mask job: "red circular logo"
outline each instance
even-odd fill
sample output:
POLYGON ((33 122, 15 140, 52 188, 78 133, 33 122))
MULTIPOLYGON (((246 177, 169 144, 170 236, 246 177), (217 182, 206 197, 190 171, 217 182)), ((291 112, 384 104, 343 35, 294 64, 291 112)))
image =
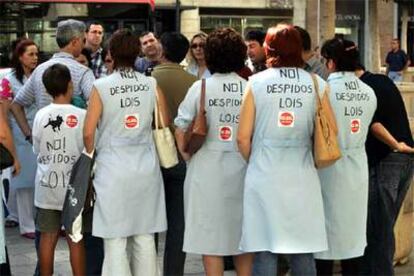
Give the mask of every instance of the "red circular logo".
POLYGON ((352 133, 356 133, 359 132, 360 127, 360 123, 358 119, 355 119, 351 121, 351 131, 352 133))
POLYGON ((78 122, 78 118, 74 115, 68 115, 66 119, 66 123, 68 127, 73 128, 77 126, 78 122))
POLYGON ((137 117, 133 115, 130 115, 126 117, 125 122, 125 126, 128 128, 133 128, 137 126, 138 122, 138 121, 137 117))
POLYGON ((293 115, 289 112, 282 112, 284 113, 280 114, 279 121, 280 119, 280 124, 284 126, 288 126, 292 125, 294 119, 293 115))
POLYGON ((231 138, 232 132, 231 128, 226 126, 220 129, 220 138, 223 140, 229 140, 231 138))

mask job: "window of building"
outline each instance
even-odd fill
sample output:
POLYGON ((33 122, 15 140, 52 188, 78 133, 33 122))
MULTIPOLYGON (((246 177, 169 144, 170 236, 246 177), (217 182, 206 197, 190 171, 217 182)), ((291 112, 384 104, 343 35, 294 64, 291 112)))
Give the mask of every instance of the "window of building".
POLYGON ((200 28, 203 32, 208 33, 212 31, 217 28, 224 27, 229 27, 233 28, 243 35, 251 30, 256 29, 266 30, 270 27, 282 22, 287 23, 292 23, 291 17, 265 17, 251 16, 253 17, 245 16, 224 16, 226 17, 218 16, 205 16, 201 16, 200 28))

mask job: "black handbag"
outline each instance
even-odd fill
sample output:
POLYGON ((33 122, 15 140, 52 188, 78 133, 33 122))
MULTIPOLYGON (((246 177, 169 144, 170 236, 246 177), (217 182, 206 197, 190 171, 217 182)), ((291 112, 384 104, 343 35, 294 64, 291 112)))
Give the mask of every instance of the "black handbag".
POLYGON ((7 168, 13 166, 14 162, 14 159, 11 153, 10 152, 4 145, 0 143, 0 170, 6 169, 7 168))

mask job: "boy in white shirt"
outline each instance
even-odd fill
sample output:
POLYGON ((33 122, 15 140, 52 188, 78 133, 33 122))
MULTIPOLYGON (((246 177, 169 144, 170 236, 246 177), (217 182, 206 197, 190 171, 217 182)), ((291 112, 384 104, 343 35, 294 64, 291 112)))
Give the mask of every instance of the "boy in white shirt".
MULTIPOLYGON (((85 111, 70 104, 73 91, 73 86, 69 69, 61 64, 54 64, 44 72, 42 80, 47 91, 53 98, 53 103, 39 110, 35 116, 32 133, 33 137, 33 151, 38 154, 37 161, 38 165, 35 182, 35 199, 36 213, 35 220, 36 230, 41 231, 39 251, 40 275, 53 275, 54 253, 61 227, 61 217, 64 200, 71 173, 72 167, 79 157, 84 147, 82 134, 85 111)), ((85 275, 85 255, 83 239, 76 244, 66 235, 70 253, 70 259, 73 275, 85 275)))

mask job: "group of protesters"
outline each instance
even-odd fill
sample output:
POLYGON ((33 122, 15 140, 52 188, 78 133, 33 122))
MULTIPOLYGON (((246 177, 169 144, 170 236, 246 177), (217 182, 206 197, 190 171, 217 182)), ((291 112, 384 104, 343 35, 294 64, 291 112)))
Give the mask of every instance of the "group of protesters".
MULTIPOLYGON (((361 63, 357 44, 341 37, 325 41, 319 53, 312 52, 309 32, 298 26, 280 24, 263 31, 249 31, 244 38, 232 28, 219 28, 208 34, 200 32, 189 41, 182 33, 169 32, 157 37, 152 31, 136 35, 127 30, 117 30, 102 48, 104 29, 100 22, 85 23, 69 19, 58 23, 56 41, 60 51, 38 66, 38 46, 28 38, 17 41, 12 54, 12 69, 1 82, 1 143, 13 154, 14 162, 11 186, 15 191, 21 235, 34 239, 39 261, 34 275, 53 275, 54 249, 62 232, 62 210, 73 165, 83 153, 94 157, 93 183, 96 199, 92 211, 84 214, 81 239, 66 234, 73 275, 158 275, 160 271, 157 262, 158 233, 166 231, 163 267, 163 275, 183 275, 186 253, 201 254, 206 275, 223 275, 226 256, 232 256, 237 275, 278 275, 284 259, 292 275, 334 275, 334 260, 341 260, 342 275, 392 275, 395 245, 393 228, 413 174, 414 144, 403 100, 395 84, 386 76, 368 72, 361 63), (330 167, 316 169, 313 153, 315 114, 319 101, 327 101, 337 127, 338 143, 343 156, 330 167), (178 164, 171 168, 161 168, 153 137, 154 120, 174 131, 179 158, 178 164), (193 154, 185 145, 195 118, 201 114, 207 119, 207 133, 201 148, 193 154)), ((0 262, 6 262, 4 233, 0 230, 0 262)))

